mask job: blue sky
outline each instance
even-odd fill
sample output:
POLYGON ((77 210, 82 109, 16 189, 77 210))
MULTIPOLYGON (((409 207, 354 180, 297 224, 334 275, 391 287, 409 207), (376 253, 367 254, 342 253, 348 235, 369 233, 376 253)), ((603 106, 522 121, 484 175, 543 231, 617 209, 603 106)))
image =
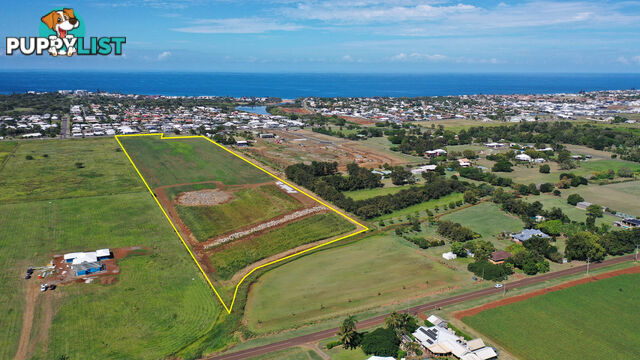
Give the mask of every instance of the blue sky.
POLYGON ((278 72, 500 72, 640 72, 640 1, 499 1, 333 0, 324 1, 302 0, 259 1, 255 0, 92 0, 61 2, 37 1, 5 2, 0 31, 4 36, 37 36, 40 17, 55 7, 71 7, 84 18, 87 36, 127 36, 122 57, 78 57, 71 59, 58 59, 47 56, 5 56, 3 42, 0 69, 68 69, 278 72))

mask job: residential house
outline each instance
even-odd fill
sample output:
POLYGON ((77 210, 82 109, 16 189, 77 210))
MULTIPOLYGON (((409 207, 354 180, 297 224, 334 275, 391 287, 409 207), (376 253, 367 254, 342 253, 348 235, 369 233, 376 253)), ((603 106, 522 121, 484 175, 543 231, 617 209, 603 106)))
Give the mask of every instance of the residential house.
POLYGON ((537 229, 525 229, 519 233, 516 234, 512 234, 512 240, 515 242, 522 243, 530 239, 535 236, 546 238, 550 238, 548 235, 537 229))
POLYGON ((433 150, 425 151, 425 156, 428 158, 432 158, 447 154, 447 151, 446 151, 442 149, 437 149, 433 150))
POLYGON ((513 256, 513 254, 509 252, 501 250, 500 250, 492 252, 490 259, 490 263, 491 262, 494 264, 500 264, 504 263, 505 260, 513 256))

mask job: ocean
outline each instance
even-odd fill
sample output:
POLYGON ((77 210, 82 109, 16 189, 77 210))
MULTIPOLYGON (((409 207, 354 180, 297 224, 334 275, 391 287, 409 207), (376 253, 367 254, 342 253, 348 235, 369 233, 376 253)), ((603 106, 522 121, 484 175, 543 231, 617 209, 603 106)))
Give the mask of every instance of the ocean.
POLYGON ((30 91, 49 91, 82 89, 92 91, 100 90, 129 94, 202 96, 269 96, 290 99, 307 96, 330 97, 361 97, 380 96, 403 97, 479 94, 535 94, 640 88, 640 74, 512 74, 383 74, 255 73, 138 72, 104 72, 82 71, 77 72, 29 71, 0 71, 0 93, 6 94, 30 91))

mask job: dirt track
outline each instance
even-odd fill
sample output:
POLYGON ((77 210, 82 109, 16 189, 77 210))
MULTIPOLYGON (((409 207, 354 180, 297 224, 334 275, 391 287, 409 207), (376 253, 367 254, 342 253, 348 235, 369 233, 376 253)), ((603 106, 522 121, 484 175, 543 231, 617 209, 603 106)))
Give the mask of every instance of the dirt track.
MULTIPOLYGON (((338 331, 338 327, 329 329, 253 348, 227 354, 209 356, 203 359, 212 360, 235 360, 244 359, 261 355, 276 351, 319 341, 334 336, 338 331)), ((435 301, 412 307, 407 310, 400 312, 408 312, 411 314, 416 314, 442 307, 458 304, 470 300, 484 297, 502 292, 504 290, 491 287, 486 289, 478 290, 444 299, 435 301)), ((583 265, 555 272, 548 273, 511 282, 506 284, 507 289, 513 289, 531 285, 566 276, 581 273, 586 271, 586 265, 583 265)), ((633 260, 635 255, 627 255, 620 257, 606 260, 600 263, 592 264, 590 268, 594 270, 600 268, 633 260)), ((363 320, 358 322, 358 329, 366 328, 384 323, 384 319, 390 314, 387 314, 363 320)))

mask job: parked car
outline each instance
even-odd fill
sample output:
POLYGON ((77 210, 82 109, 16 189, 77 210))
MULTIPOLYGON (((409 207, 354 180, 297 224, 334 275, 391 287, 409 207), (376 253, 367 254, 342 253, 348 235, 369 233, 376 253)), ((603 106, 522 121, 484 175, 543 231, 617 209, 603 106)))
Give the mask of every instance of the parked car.
POLYGON ((52 284, 48 286, 49 291, 50 290, 54 290, 56 289, 56 285, 54 284, 52 284))
POLYGON ((503 288, 504 285, 500 283, 497 283, 493 286, 496 288, 503 288))
POLYGON ((47 290, 48 289, 48 285, 45 283, 46 284, 41 284, 41 292, 43 292, 47 290))

